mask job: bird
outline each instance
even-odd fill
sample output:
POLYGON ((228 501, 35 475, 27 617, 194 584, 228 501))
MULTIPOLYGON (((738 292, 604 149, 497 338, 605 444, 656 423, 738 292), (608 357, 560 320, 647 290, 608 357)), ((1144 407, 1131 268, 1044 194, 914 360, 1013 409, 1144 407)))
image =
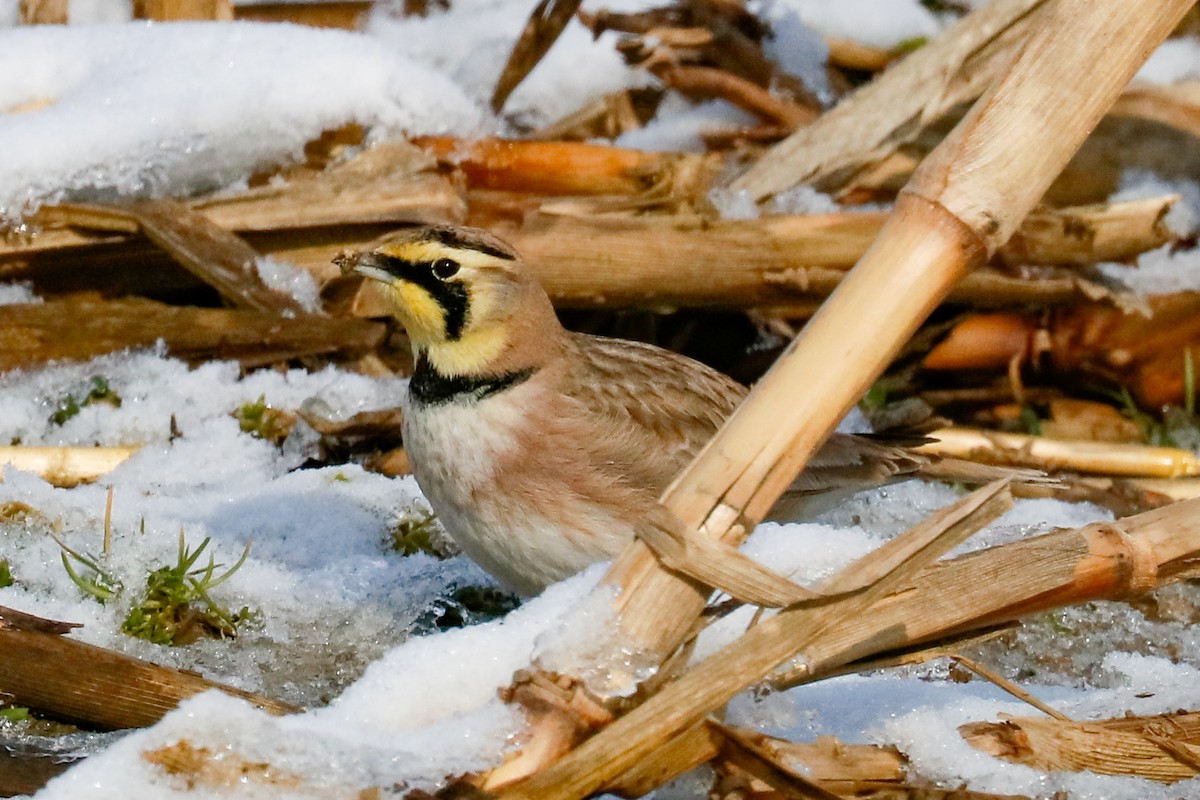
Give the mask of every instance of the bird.
MULTIPOLYGON (((416 482, 445 530, 464 553, 516 594, 528 597, 592 564, 615 557, 631 540, 637 523, 746 396, 748 388, 701 362, 650 344, 569 331, 560 322, 548 296, 512 246, 485 230, 449 224, 402 228, 362 250, 342 253, 334 261, 343 271, 378 281, 410 340, 415 362, 403 408, 402 436, 416 482)), ((911 452, 863 437, 834 433, 793 487, 793 496, 805 496, 848 485, 861 488, 916 471, 926 460, 911 452)))

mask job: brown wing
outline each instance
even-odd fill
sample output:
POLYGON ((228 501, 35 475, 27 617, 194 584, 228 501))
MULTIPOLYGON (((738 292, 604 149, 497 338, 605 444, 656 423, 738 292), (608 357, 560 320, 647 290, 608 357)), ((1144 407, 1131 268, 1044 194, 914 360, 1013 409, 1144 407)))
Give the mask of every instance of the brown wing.
POLYGON ((652 345, 573 333, 578 358, 572 359, 573 393, 595 419, 603 439, 591 444, 595 457, 621 467, 631 479, 657 493, 698 453, 747 393, 745 387, 704 364, 652 345))

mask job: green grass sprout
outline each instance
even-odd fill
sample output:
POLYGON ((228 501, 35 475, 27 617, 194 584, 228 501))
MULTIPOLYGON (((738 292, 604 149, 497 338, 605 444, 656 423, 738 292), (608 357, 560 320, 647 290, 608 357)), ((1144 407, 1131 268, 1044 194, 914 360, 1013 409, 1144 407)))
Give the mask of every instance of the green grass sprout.
POLYGON ((230 638, 236 636, 239 626, 256 615, 247 608, 233 614, 212 598, 211 591, 227 580, 243 566, 250 552, 249 542, 236 563, 222 572, 223 564, 216 563, 211 552, 206 566, 196 565, 212 540, 207 537, 193 550, 188 548, 181 528, 176 564, 150 571, 143 599, 130 611, 121 628, 128 634, 159 644, 180 646, 193 643, 201 637, 230 638))
POLYGON ((49 533, 62 550, 60 554, 64 568, 73 583, 84 592, 103 604, 120 594, 124 587, 121 581, 102 567, 100 563, 102 559, 72 549, 56 533, 49 533), (81 574, 72 566, 72 559, 88 570, 90 574, 81 574))
POLYGON ((116 408, 121 406, 122 400, 116 390, 111 387, 106 378, 102 376, 93 376, 85 394, 78 398, 75 393, 67 394, 56 403, 56 410, 50 415, 49 420, 53 424, 61 426, 69 420, 80 413, 83 407, 98 404, 106 404, 116 408))

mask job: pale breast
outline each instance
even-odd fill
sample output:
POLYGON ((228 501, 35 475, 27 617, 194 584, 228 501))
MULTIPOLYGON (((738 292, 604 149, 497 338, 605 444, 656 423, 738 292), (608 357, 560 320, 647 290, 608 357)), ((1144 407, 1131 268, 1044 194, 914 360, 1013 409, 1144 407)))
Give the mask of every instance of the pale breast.
POLYGON ((516 591, 530 595, 598 560, 614 556, 631 538, 631 518, 641 510, 614 485, 611 476, 594 474, 579 448, 581 437, 562 407, 562 396, 530 381, 491 397, 435 404, 410 403, 405 415, 404 438, 417 481, 444 527, 468 556, 516 591))

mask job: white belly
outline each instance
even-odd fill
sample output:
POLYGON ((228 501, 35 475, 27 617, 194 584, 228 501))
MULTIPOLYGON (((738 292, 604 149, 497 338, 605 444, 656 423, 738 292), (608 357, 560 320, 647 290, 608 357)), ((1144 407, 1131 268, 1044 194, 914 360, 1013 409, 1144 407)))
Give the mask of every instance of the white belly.
MULTIPOLYGON (((519 440, 530 441, 525 427, 538 424, 526 416, 521 396, 528 387, 514 387, 505 398, 488 398, 472 403, 447 403, 439 405, 411 405, 404 414, 404 442, 418 483, 445 529, 467 555, 513 590, 523 595, 537 594, 543 588, 619 551, 632 534, 626 523, 619 522, 601 508, 572 505, 569 525, 560 514, 551 519, 513 488, 529 484, 517 471, 521 462, 499 457, 511 453, 519 440)), ((543 497, 552 497, 565 487, 541 485, 543 497)))

